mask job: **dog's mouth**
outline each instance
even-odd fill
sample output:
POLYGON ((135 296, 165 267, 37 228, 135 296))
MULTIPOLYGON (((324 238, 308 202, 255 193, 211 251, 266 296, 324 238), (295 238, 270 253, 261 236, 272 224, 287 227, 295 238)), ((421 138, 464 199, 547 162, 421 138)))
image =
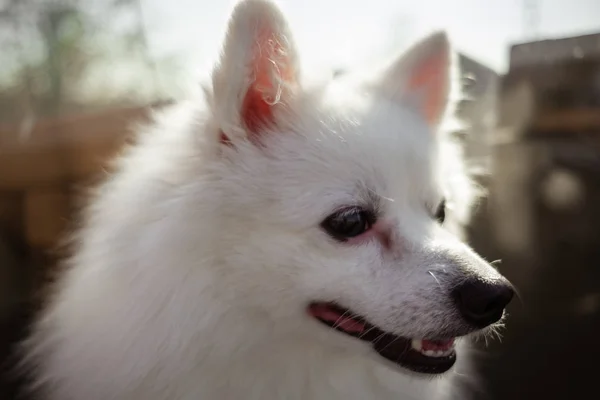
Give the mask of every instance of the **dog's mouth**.
POLYGON ((422 339, 402 337, 392 333, 384 331, 356 314, 334 303, 326 302, 315 302, 308 306, 308 313, 318 321, 337 331, 366 342, 370 343, 375 351, 384 358, 400 366, 415 372, 429 374, 440 374, 449 370, 454 364, 456 360, 455 342, 454 338, 444 339, 422 339))

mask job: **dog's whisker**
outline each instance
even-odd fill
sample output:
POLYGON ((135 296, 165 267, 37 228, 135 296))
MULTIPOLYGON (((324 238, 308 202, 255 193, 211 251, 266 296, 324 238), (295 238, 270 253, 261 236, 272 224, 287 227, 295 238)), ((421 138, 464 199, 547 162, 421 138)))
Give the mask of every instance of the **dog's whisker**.
POLYGON ((361 333, 358 337, 360 339, 364 338, 365 336, 366 335, 372 331, 376 329, 376 328, 377 327, 373 326, 371 327, 365 331, 361 333))
POLYGON ((442 287, 442 285, 438 278, 435 275, 430 269, 428 272, 432 277, 433 277, 436 282, 437 282, 438 286, 442 287))
POLYGON ((519 301, 521 305, 525 305, 524 304, 523 298, 519 289, 513 284, 513 289, 516 297, 519 301))
MULTIPOLYGON (((380 351, 383 351, 393 344, 397 341, 398 341, 399 337, 395 337, 392 341, 382 348, 380 351)), ((399 356, 401 357, 405 354, 407 350, 403 350, 405 351, 399 356)))
POLYGON ((385 331, 384 333, 380 334, 378 337, 373 340, 373 343, 378 343, 382 338, 386 336, 386 335, 385 331))
POLYGON ((334 323, 333 326, 335 328, 339 327, 339 324, 345 319, 346 315, 353 314, 348 310, 345 311, 345 312, 340 315, 334 323))

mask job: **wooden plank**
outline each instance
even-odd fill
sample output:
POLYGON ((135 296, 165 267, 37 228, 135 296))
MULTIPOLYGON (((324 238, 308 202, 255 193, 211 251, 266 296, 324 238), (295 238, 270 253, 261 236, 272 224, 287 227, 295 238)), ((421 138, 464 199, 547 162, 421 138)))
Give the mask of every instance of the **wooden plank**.
POLYGON ((69 213, 69 195, 65 189, 60 187, 55 188, 39 189, 32 189, 25 194, 24 209, 24 223, 26 240, 30 246, 43 249, 51 249, 56 246, 67 225, 69 213))
POLYGON ((0 190, 20 190, 33 186, 53 184, 83 178, 100 170, 105 162, 109 159, 121 148, 131 132, 132 124, 146 120, 149 115, 149 107, 137 107, 47 121, 41 121, 35 125, 26 140, 20 141, 16 138, 14 127, 0 126, 0 138, 6 138, 0 144, 0 190))
POLYGON ((533 130, 556 131, 584 131, 596 129, 600 132, 600 108, 591 108, 589 109, 579 109, 559 111, 555 111, 543 113, 536 117, 532 124, 533 130))
POLYGON ((6 232, 10 235, 19 236, 22 234, 22 201, 23 197, 21 192, 0 192, 0 230, 6 232))

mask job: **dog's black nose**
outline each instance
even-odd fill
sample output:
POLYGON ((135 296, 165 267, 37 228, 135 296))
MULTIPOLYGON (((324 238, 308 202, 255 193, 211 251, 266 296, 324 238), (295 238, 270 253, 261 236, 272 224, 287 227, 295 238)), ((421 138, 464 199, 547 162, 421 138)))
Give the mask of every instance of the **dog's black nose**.
POLYGON ((505 308, 510 302, 514 294, 514 287, 505 279, 500 279, 492 281, 487 281, 475 279, 471 279, 462 283, 454 289, 453 296, 458 306, 460 312, 467 322, 479 328, 482 328, 496 322, 501 319, 505 308))

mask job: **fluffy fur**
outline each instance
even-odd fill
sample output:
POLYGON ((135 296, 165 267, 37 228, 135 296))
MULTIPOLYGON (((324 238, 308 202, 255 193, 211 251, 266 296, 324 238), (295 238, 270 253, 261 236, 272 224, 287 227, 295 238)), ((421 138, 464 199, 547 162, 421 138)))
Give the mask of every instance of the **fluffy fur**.
POLYGON ((379 71, 345 76, 318 87, 305 87, 292 37, 282 14, 270 1, 244 0, 235 7, 220 60, 204 98, 175 105, 140 132, 139 142, 119 162, 117 170, 99 189, 88 209, 67 269, 26 346, 26 364, 32 367, 36 390, 46 400, 218 400, 225 399, 270 400, 434 399, 449 394, 450 373, 433 381, 390 366, 366 344, 323 327, 306 314, 306 305, 313 300, 337 300, 385 329, 407 337, 428 337, 450 332, 465 336, 473 331, 462 326, 447 291, 470 275, 498 276, 496 271, 459 240, 460 227, 467 219, 473 191, 464 171, 459 149, 438 130, 449 104, 451 54, 445 34, 434 34, 379 71), (376 207, 388 229, 388 247, 374 239, 348 245, 334 241, 318 226, 336 207, 363 203, 376 207), (444 195, 454 209, 446 227, 440 226, 431 216, 444 195))

